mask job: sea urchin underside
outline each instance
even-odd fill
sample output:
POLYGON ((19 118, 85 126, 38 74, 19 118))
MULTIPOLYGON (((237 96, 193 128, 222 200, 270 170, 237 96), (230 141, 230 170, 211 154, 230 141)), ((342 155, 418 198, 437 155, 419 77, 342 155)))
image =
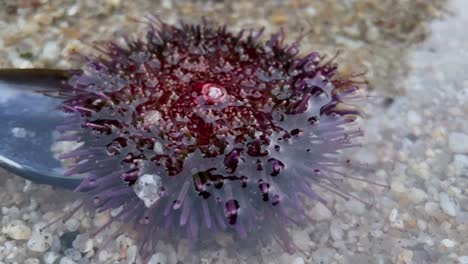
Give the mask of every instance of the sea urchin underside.
POLYGON ((182 24, 174 26, 153 20, 144 40, 127 40, 124 46, 111 42, 101 48, 102 55, 90 59, 84 72, 74 74, 63 93, 66 98, 62 108, 70 114, 69 121, 58 128, 63 134, 62 140, 73 140, 82 144, 74 150, 61 155, 62 159, 74 159, 73 164, 68 168, 67 175, 86 174, 85 178, 77 190, 87 190, 92 204, 99 212, 115 208, 122 208, 119 214, 111 219, 133 224, 141 236, 140 245, 144 255, 151 253, 158 240, 169 237, 175 241, 184 236, 192 241, 212 236, 214 232, 229 232, 240 238, 248 238, 260 243, 277 242, 288 252, 294 251, 295 247, 288 235, 287 229, 306 220, 305 205, 310 199, 325 203, 314 191, 313 186, 336 191, 335 180, 343 175, 337 172, 336 167, 341 165, 339 151, 356 145, 352 140, 362 134, 355 122, 360 110, 350 106, 362 90, 355 81, 336 76, 337 65, 330 61, 326 62, 319 53, 313 52, 304 56, 299 55, 298 44, 285 45, 283 31, 273 35, 265 42, 260 41, 261 31, 233 34, 224 27, 217 27, 205 22, 200 25, 182 24))

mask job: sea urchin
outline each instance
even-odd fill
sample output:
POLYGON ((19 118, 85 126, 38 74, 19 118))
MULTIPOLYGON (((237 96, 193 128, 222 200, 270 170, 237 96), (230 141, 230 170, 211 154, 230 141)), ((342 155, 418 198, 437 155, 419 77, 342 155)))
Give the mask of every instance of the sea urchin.
POLYGON ((325 203, 313 190, 314 186, 335 191, 334 182, 339 177, 344 177, 335 168, 341 165, 339 151, 356 145, 352 139, 362 134, 355 124, 360 111, 348 104, 361 95, 356 81, 336 76, 337 64, 323 59, 319 53, 313 52, 303 56, 299 55, 298 42, 285 45, 283 31, 273 35, 265 42, 260 41, 261 31, 231 33, 224 27, 217 27, 205 22, 200 25, 182 23, 177 27, 158 21, 152 21, 144 39, 138 40, 126 40, 125 46, 110 42, 101 48, 102 55, 90 59, 84 72, 74 74, 67 85, 63 109, 70 114, 69 120, 58 128, 64 134, 61 140, 74 140, 82 144, 74 150, 60 156, 64 159, 74 159, 73 164, 68 168, 67 175, 86 174, 85 178, 77 190, 86 190, 97 211, 122 208, 119 214, 111 219, 133 224, 139 232, 141 249, 144 254, 151 253, 158 241, 166 237, 178 241, 182 236, 192 241, 212 236, 216 232, 230 232, 238 238, 250 238, 261 244, 276 241, 288 252, 294 251, 295 247, 288 235, 287 228, 304 222, 307 217, 304 208, 310 199, 325 203))

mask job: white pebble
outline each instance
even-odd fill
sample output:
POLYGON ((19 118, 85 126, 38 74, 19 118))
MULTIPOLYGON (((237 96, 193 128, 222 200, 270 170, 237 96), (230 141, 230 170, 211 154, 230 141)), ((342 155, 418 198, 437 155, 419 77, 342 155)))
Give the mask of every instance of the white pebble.
POLYGON ((49 251, 44 254, 43 259, 45 264, 51 264, 55 263, 55 262, 59 257, 60 256, 56 253, 57 252, 49 251))
POLYGON ((407 190, 403 183, 399 181, 393 181, 391 184, 391 190, 397 194, 403 193, 407 190))
POLYGON ((310 213, 310 215, 314 220, 321 221, 330 219, 332 216, 332 212, 325 206, 321 203, 320 204, 319 202, 315 204, 310 213))
POLYGON ((468 264, 468 256, 462 256, 458 257, 458 260, 459 264, 468 264))
POLYGON ((431 247, 434 246, 434 242, 430 235, 421 232, 419 235, 418 240, 418 241, 427 245, 431 247))
POLYGON ((360 148, 356 150, 353 155, 353 159, 361 163, 369 165, 375 164, 378 160, 378 158, 376 154, 376 150, 367 148, 360 148))
POLYGON ((414 253, 410 250, 405 249, 398 255, 397 264, 406 264, 413 263, 413 261, 412 261, 414 253))
POLYGON ((58 263, 61 264, 76 264, 76 262, 71 259, 70 258, 65 256, 66 257, 61 258, 60 262, 58 263))
POLYGON ((340 222, 338 221, 332 221, 332 222, 330 225, 330 231, 331 237, 332 237, 334 241, 341 241, 343 237, 343 229, 340 227, 342 226, 340 222))
POLYGON ((383 234, 384 233, 380 230, 371 230, 370 233, 372 237, 377 238, 381 237, 383 234))
POLYGON ((317 10, 312 6, 308 6, 305 10, 306 13, 311 16, 315 16, 317 14, 317 10))
POLYGON ((167 258, 164 254, 160 253, 156 253, 155 255, 154 253, 148 263, 149 264, 166 264, 167 262, 167 258))
POLYGON ((82 254, 77 249, 73 248, 68 248, 64 250, 65 257, 66 256, 75 261, 79 261, 82 257, 82 254))
POLYGON ((454 200, 448 194, 443 192, 444 193, 440 193, 439 197, 440 201, 440 206, 445 213, 450 216, 456 216, 457 212, 457 206, 454 200))
POLYGON ((106 2, 110 7, 114 8, 118 7, 121 3, 121 0, 106 0, 106 2))
POLYGON ((65 227, 66 227, 68 231, 73 232, 77 230, 78 230, 78 229, 80 225, 80 221, 76 220, 78 219, 72 218, 68 220, 65 223, 65 227))
POLYGON ((50 247, 53 241, 53 238, 51 234, 43 232, 38 231, 40 230, 37 230, 33 231, 31 236, 27 243, 27 247, 32 251, 37 252, 43 252, 47 251, 50 247))
POLYGON ((391 212, 388 219, 389 219, 391 227, 402 229, 404 228, 404 223, 400 216, 399 215, 398 209, 394 208, 391 212))
POLYGON ((127 263, 130 264, 135 264, 135 260, 137 257, 138 250, 137 246, 133 245, 129 247, 127 251, 127 263))
POLYGON ((42 58, 46 60, 52 61, 57 59, 60 53, 60 49, 57 41, 48 41, 44 46, 42 53, 42 58))
POLYGON ((303 264, 305 263, 303 258, 302 257, 298 257, 294 259, 292 264, 303 264))
POLYGON ((69 16, 73 16, 77 14, 80 8, 80 7, 76 2, 75 4, 69 7, 67 11, 67 15, 69 16))
POLYGON ((408 121, 410 123, 414 125, 418 125, 422 123, 422 119, 419 113, 416 112, 412 110, 410 110, 407 115, 408 121))
POLYGON ((40 263, 39 259, 35 258, 29 258, 25 260, 24 263, 25 264, 40 264, 40 263))
POLYGON ((428 199, 428 194, 419 188, 413 187, 409 190, 409 194, 408 195, 410 199, 413 203, 418 204, 428 199))
POLYGON ((454 157, 453 165, 455 170, 456 175, 459 176, 466 174, 468 174, 468 157, 467 155, 457 154, 454 157))
POLYGON ((94 244, 93 240, 91 239, 90 238, 88 234, 79 234, 72 243, 73 247, 79 251, 83 253, 85 253, 89 251, 93 248, 94 244))
POLYGON ((435 216, 440 213, 440 208, 439 204, 438 204, 434 202, 427 202, 425 205, 425 211, 428 215, 433 216, 435 216))
POLYGON ((358 215, 365 213, 366 209, 365 210, 365 205, 361 202, 357 200, 353 199, 351 199, 345 203, 348 212, 358 215))
POLYGON ((160 196, 160 189, 162 185, 161 177, 155 174, 146 174, 139 177, 134 185, 134 191, 137 196, 143 201, 146 207, 151 207, 155 202, 159 200, 160 196))
POLYGON ((164 8, 171 9, 173 7, 172 0, 163 0, 161 4, 162 7, 164 8))
MULTIPOLYGON (((31 61, 24 59, 16 55, 10 55, 9 58, 14 68, 29 68, 33 67, 31 61)), ((11 52, 10 54, 16 54, 12 52, 11 52)))
POLYGON ((108 211, 104 211, 106 212, 96 213, 93 219, 93 225, 96 227, 101 227, 105 225, 105 224, 109 222, 110 218, 109 213, 108 211))
POLYGON ((463 225, 464 225, 468 224, 468 212, 460 211, 457 214, 457 218, 456 220, 458 224, 463 225))
POLYGON ((441 242, 441 244, 447 248, 451 248, 455 246, 457 243, 455 241, 448 239, 443 239, 441 242))
POLYGON ((312 263, 332 263, 332 261, 335 255, 336 255, 336 251, 334 249, 326 248, 319 248, 312 253, 312 263))
POLYGON ((104 262, 107 261, 108 257, 109 257, 109 253, 105 250, 100 250, 98 254, 98 258, 100 262, 104 262))
POLYGON ((468 135, 461 133, 457 132, 453 132, 449 134, 449 149, 455 153, 468 153, 468 135))
POLYGON ((417 225, 420 230, 422 231, 426 230, 427 226, 427 222, 421 219, 418 219, 417 221, 417 225))
POLYGON ((298 230, 298 231, 293 233, 293 238, 295 243, 298 247, 299 248, 304 249, 308 249, 310 246, 311 242, 310 237, 307 231, 305 230, 298 230))
POLYGON ((2 233, 15 240, 26 240, 30 238, 31 234, 31 228, 26 225, 22 220, 15 220, 5 226, 1 229, 2 233))

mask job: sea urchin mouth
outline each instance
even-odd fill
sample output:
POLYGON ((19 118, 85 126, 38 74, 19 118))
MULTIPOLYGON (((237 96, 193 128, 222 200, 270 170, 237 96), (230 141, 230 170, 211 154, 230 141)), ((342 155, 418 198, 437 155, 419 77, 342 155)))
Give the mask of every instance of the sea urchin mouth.
POLYGON ((99 211, 122 207, 121 213, 112 219, 132 223, 141 234, 141 247, 144 253, 150 253, 158 240, 166 236, 177 240, 184 236, 196 240, 199 236, 208 237, 215 232, 231 232, 241 238, 249 237, 264 244, 274 240, 290 252, 295 249, 285 229, 306 220, 305 205, 310 200, 321 200, 313 190, 314 186, 334 190, 335 179, 343 176, 334 168, 340 165, 339 150, 356 146, 352 139, 363 134, 354 124, 360 111, 346 105, 359 97, 360 90, 354 81, 336 77, 336 64, 324 61, 317 51, 299 57, 298 44, 284 45, 284 33, 279 32, 263 43, 258 32, 232 34, 223 27, 216 27, 208 24, 172 26, 161 22, 154 22, 143 40, 128 41, 125 47, 111 42, 101 49, 104 55, 91 59, 84 73, 75 74, 68 84, 63 110, 70 113, 70 121, 59 128, 67 134, 66 140, 73 139, 83 144, 63 157, 75 159, 67 174, 87 173, 78 190, 86 189, 94 202, 94 207, 99 211))

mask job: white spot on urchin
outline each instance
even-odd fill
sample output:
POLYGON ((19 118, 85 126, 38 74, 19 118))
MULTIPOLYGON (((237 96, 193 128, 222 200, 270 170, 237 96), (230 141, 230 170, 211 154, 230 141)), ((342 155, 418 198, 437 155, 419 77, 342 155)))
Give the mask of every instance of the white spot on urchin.
POLYGON ((154 125, 160 124, 159 123, 160 118, 161 120, 161 114, 160 112, 156 110, 151 110, 153 111, 149 111, 144 114, 144 121, 145 125, 149 126, 154 125))
POLYGON ((223 95, 223 93, 221 89, 221 88, 214 86, 212 86, 207 93, 207 97, 208 95, 211 99, 215 100, 219 98, 223 95))
POLYGON ((144 174, 138 178, 133 188, 135 193, 144 203, 147 208, 151 207, 154 203, 160 199, 160 190, 162 186, 162 180, 160 176, 155 174, 144 174))
POLYGON ((153 149, 155 153, 162 154, 164 152, 162 144, 160 142, 156 141, 154 144, 154 145, 153 149))
POLYGON ((202 86, 202 94, 204 98, 205 101, 209 103, 219 103, 225 100, 227 93, 224 87, 216 85, 217 84, 208 83, 202 86))

